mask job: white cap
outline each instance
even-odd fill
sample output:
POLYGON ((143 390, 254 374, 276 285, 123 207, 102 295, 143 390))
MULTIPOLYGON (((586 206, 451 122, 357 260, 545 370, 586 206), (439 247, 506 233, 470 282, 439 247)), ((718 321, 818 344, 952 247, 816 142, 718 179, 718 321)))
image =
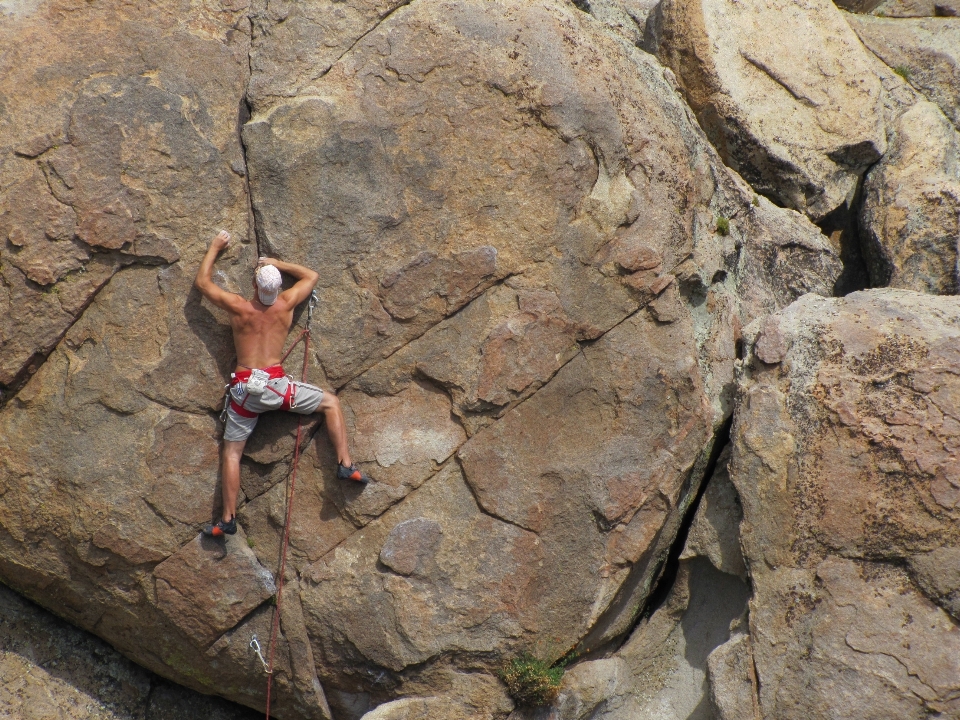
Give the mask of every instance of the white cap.
POLYGON ((274 304, 280 291, 282 283, 281 273, 274 265, 265 265, 258 268, 256 274, 256 280, 259 299, 261 303, 268 306, 274 304))

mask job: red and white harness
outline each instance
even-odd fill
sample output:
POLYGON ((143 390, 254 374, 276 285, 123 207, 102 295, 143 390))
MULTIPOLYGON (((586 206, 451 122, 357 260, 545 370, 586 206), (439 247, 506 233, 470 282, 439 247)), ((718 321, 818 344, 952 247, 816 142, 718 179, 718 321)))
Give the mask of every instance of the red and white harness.
MULTIPOLYGON (((268 390, 282 398, 280 409, 289 410, 296 406, 295 393, 295 386, 292 381, 288 381, 286 391, 282 394, 268 384, 264 391, 268 390)), ((237 403, 230 394, 229 399, 230 407, 241 417, 250 418, 257 417, 258 413, 246 409, 245 405, 251 394, 245 393, 242 403, 237 403)), ((244 383, 249 380, 252 370, 248 369, 233 373, 228 387, 244 383)), ((262 369, 269 375, 270 380, 282 378, 287 376, 281 364, 262 369)))

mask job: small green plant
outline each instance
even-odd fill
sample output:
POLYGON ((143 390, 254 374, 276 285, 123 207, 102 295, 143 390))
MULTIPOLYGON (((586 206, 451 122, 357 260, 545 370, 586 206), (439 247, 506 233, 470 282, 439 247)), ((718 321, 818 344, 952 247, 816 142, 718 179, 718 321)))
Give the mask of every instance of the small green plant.
POLYGON ((498 672, 499 677, 506 685, 511 696, 519 705, 540 706, 552 702, 558 695, 566 663, 562 662, 552 666, 527 653, 509 661, 498 672))
POLYGON ((760 203, 759 196, 755 195, 752 201, 752 205, 755 207, 759 207, 760 203))
POLYGON ((910 68, 904 65, 899 65, 893 68, 893 70, 896 74, 906 81, 910 83, 911 76, 911 72, 910 68))
POLYGON ((730 229, 730 224, 729 219, 723 216, 719 216, 717 220, 716 225, 716 232, 723 236, 728 236, 730 229))
POLYGON ((249 548, 254 548, 256 544, 253 538, 248 537, 246 541, 249 548))

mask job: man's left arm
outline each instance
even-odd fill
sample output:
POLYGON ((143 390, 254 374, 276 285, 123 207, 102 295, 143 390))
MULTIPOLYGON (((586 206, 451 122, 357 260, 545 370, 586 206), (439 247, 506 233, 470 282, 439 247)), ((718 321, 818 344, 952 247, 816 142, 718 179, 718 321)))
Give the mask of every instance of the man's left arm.
POLYGON ((298 305, 309 297, 319 279, 319 274, 307 267, 270 258, 261 258, 259 265, 274 265, 277 269, 294 277, 297 281, 292 287, 281 293, 280 297, 292 307, 298 305))

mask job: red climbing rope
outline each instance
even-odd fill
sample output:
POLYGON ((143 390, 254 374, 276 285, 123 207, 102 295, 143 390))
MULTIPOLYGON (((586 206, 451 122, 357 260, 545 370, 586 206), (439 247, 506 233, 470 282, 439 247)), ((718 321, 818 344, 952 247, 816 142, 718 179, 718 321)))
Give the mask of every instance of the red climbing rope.
MULTIPOLYGON (((303 415, 299 415, 293 461, 286 497, 286 508, 279 573, 276 582, 277 592, 268 652, 266 707, 266 720, 270 720, 272 685, 276 640, 279 632, 282 596, 286 560, 289 541, 296 479, 299 460, 303 419, 303 415)), ((316 296, 312 295, 309 303, 307 325, 295 340, 281 360, 281 366, 302 338, 304 341, 304 356, 301 377, 301 383, 306 381, 309 354, 310 324, 316 296)))

